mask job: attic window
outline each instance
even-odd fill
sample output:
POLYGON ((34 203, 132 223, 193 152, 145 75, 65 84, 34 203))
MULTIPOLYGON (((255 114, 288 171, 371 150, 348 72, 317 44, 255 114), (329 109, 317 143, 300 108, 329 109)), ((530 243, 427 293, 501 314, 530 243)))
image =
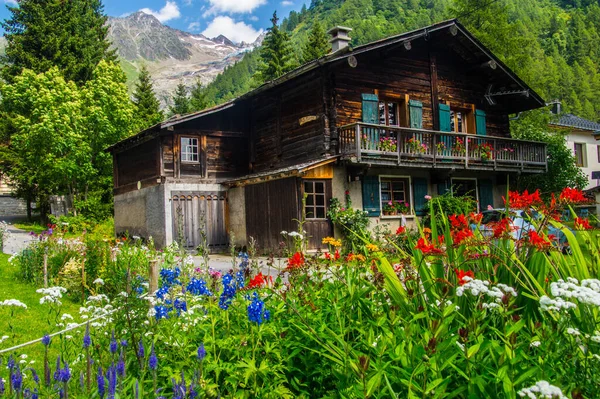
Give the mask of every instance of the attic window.
POLYGON ((181 137, 181 158, 182 162, 199 162, 199 155, 198 138, 191 138, 181 137))

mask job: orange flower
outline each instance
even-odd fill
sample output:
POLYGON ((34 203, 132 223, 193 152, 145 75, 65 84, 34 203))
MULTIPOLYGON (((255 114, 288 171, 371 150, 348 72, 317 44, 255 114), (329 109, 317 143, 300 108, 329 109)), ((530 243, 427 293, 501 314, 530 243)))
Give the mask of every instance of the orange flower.
POLYGON ((589 230, 593 228, 590 224, 588 219, 577 217, 576 216, 574 223, 574 227, 579 230, 589 230))
POLYGON ((265 286, 273 281, 272 276, 265 276, 261 274, 263 273, 259 273, 251 280, 248 286, 249 289, 255 288, 259 288, 265 285, 265 286))
POLYGON ((472 212, 469 214, 469 218, 473 223, 477 224, 481 223, 482 217, 483 219, 483 214, 481 213, 476 213, 472 212))
POLYGON ((288 264, 287 269, 294 269, 301 268, 305 263, 304 257, 302 253, 300 252, 296 252, 292 257, 288 259, 288 264))
POLYGON ((472 279, 474 279, 474 272, 470 270, 469 271, 465 271, 457 269, 455 269, 455 272, 457 275, 458 282, 461 286, 465 284, 466 282, 464 279, 464 277, 469 277, 472 279))
POLYGON ((424 255, 440 255, 444 254, 444 251, 440 249, 435 247, 433 243, 429 244, 425 239, 426 238, 420 238, 417 243, 415 249, 421 250, 424 255))
POLYGON ((530 194, 526 189, 521 195, 517 191, 511 192, 509 190, 509 207, 513 209, 527 209, 535 205, 542 205, 543 202, 540 196, 539 189, 530 194))
POLYGON ((396 231, 397 236, 398 235, 403 234, 406 232, 406 228, 404 226, 400 226, 396 231))
POLYGON ((538 234, 538 233, 534 231, 530 231, 528 235, 529 239, 529 243, 534 246, 540 250, 544 250, 549 249, 552 245, 552 243, 538 234))
POLYGON ((559 197, 560 200, 568 204, 584 203, 589 201, 584 195, 582 191, 577 189, 566 187, 561 193, 559 197))
POLYGON ((461 214, 462 215, 453 215, 449 216, 449 219, 453 228, 457 229, 461 229, 468 228, 468 222, 465 216, 461 214))
POLYGON ((474 235, 472 231, 468 228, 464 228, 464 229, 451 232, 454 245, 459 245, 470 238, 474 237, 474 235))
POLYGON ((496 238, 500 238, 500 237, 505 235, 511 231, 511 223, 510 219, 506 218, 503 218, 503 219, 493 225, 493 237, 496 238))

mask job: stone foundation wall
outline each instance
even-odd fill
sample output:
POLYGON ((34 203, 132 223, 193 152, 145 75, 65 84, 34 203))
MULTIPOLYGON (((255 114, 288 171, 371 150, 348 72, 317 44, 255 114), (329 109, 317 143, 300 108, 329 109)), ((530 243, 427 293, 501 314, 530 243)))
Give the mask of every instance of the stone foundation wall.
POLYGON ((26 201, 24 200, 9 196, 4 195, 0 195, 0 216, 19 216, 27 214, 27 208, 26 201))

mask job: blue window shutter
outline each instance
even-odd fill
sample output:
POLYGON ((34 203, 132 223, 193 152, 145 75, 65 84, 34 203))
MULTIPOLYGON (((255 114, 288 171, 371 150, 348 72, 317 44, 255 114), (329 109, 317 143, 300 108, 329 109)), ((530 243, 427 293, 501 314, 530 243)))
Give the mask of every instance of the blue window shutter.
POLYGON ((380 216, 380 195, 379 180, 378 176, 364 176, 362 182, 362 188, 363 210, 368 212, 368 216, 380 216))
POLYGON ((412 178, 413 188, 414 208, 417 216, 421 216, 425 214, 425 207, 427 206, 427 202, 424 196, 428 195, 428 184, 427 179, 423 178, 412 178))
POLYGON ((438 191, 438 195, 443 195, 450 191, 450 184, 448 180, 446 180, 437 184, 438 191))
POLYGON ((476 132, 477 135, 481 135, 485 136, 487 134, 486 131, 486 115, 484 111, 482 110, 475 110, 476 132))
POLYGON ((423 125, 423 115, 422 117, 423 110, 423 106, 422 102, 414 100, 409 100, 409 106, 410 128, 422 129, 423 125))
POLYGON ((493 187, 492 181, 488 179, 479 179, 478 182, 479 199, 480 211, 483 211, 487 209, 488 205, 494 206, 494 202, 493 187))
POLYGON ((365 123, 377 124, 379 120, 378 101, 378 97, 376 94, 364 93, 362 95, 362 122, 365 123))
POLYGON ((450 132, 451 130, 450 110, 450 106, 446 104, 440 103, 439 106, 439 117, 440 131, 446 132, 450 132))

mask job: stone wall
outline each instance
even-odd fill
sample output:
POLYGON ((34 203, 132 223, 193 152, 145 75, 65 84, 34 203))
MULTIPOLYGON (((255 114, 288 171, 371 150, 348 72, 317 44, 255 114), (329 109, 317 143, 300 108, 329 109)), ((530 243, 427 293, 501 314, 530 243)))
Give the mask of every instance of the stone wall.
POLYGON ((246 225, 245 192, 244 187, 235 187, 228 190, 228 209, 229 233, 234 235, 235 241, 235 245, 243 246, 248 244, 247 241, 246 225))
POLYGON ((131 236, 139 236, 147 239, 152 237, 157 247, 162 247, 168 244, 166 234, 165 219, 164 196, 164 185, 155 186, 129 192, 123 194, 115 195, 114 200, 114 212, 115 230, 116 234, 127 233, 131 236))
POLYGON ((0 216, 19 216, 27 214, 27 208, 26 201, 21 199, 16 198, 11 196, 4 195, 0 195, 0 216))

